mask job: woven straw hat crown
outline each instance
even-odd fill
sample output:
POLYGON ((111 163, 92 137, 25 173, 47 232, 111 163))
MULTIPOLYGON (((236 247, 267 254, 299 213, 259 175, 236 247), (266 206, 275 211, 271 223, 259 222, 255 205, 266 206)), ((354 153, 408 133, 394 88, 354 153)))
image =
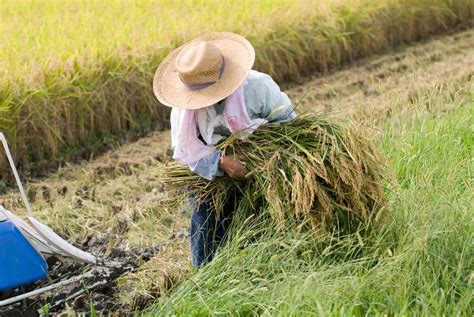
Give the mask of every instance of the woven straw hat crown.
POLYGON ((223 65, 223 57, 220 49, 211 43, 204 41, 196 41, 185 47, 178 55, 175 62, 176 69, 182 82, 186 84, 194 85, 215 82, 219 79, 219 75, 223 65))
POLYGON ((153 81, 153 90, 156 97, 163 105, 185 109, 199 109, 212 105, 228 96, 244 83, 255 59, 255 52, 250 42, 240 35, 228 32, 219 32, 204 35, 182 45, 174 50, 161 62, 156 71, 153 81))

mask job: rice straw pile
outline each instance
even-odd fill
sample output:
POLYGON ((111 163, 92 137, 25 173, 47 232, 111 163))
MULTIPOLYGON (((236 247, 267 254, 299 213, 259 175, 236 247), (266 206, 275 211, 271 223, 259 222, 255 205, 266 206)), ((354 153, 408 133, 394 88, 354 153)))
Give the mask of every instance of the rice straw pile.
POLYGON ((242 197, 236 210, 240 213, 266 213, 275 220, 278 228, 283 228, 287 222, 300 228, 327 229, 336 226, 369 223, 376 219, 384 204, 384 183, 387 173, 386 160, 362 129, 350 124, 341 124, 320 114, 306 114, 287 122, 262 126, 246 139, 242 140, 235 134, 229 137, 216 147, 227 155, 234 153, 243 155, 246 168, 249 172, 245 181, 239 181, 226 177, 219 177, 210 182, 191 172, 188 167, 172 163, 165 167, 162 178, 165 188, 172 189, 188 188, 196 193, 197 197, 210 203, 219 212, 227 199, 237 191, 241 192, 242 197))

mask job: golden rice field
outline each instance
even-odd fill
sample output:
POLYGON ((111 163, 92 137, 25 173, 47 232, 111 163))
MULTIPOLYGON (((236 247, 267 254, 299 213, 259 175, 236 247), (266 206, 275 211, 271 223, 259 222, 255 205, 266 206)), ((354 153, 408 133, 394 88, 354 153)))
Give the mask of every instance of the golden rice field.
MULTIPOLYGON (((170 193, 163 190, 161 174, 170 158, 170 131, 160 131, 78 164, 68 164, 41 180, 28 178, 27 193, 37 217, 69 240, 79 244, 92 236, 110 236, 99 253, 105 256, 114 248, 136 249, 159 245, 163 247, 147 262, 142 260, 137 271, 127 274, 111 284, 114 289, 112 300, 127 312, 148 309, 148 314, 180 316, 237 315, 299 316, 304 315, 337 316, 470 316, 472 309, 472 288, 474 277, 471 221, 472 217, 472 157, 473 142, 469 115, 474 104, 474 29, 437 36, 430 40, 359 61, 325 76, 304 77, 301 83, 284 84, 283 88, 295 103, 302 99, 298 112, 327 110, 335 116, 351 117, 358 123, 370 127, 377 145, 391 161, 398 182, 386 190, 391 217, 370 236, 351 236, 327 246, 292 232, 275 234, 271 226, 256 243, 244 245, 247 236, 256 230, 248 227, 227 245, 216 259, 202 270, 191 270, 189 247, 189 209, 164 208, 170 193)), ((22 216, 27 215, 17 189, 4 195, 0 193, 0 204, 22 216)), ((49 295, 38 303, 46 309, 54 303, 49 295)), ((64 314, 84 311, 72 304, 64 314)), ((89 290, 92 295, 102 295, 99 290, 89 290)))
MULTIPOLYGON (((152 75, 160 60, 174 47, 198 35, 213 31, 232 31, 245 35, 254 45, 257 52, 255 69, 269 73, 280 82, 297 80, 302 74, 315 71, 324 72, 360 57, 387 50, 399 44, 414 41, 460 24, 472 23, 474 15, 474 3, 470 0, 386 0, 270 1, 202 1, 192 0, 170 1, 61 1, 3 0, 0 9, 0 128, 12 143, 15 157, 25 168, 36 169, 52 159, 57 161, 80 155, 85 156, 128 131, 146 131, 166 126, 167 109, 160 106, 153 96, 151 86, 152 75)), ((0 159, 0 176, 5 163, 0 159)))

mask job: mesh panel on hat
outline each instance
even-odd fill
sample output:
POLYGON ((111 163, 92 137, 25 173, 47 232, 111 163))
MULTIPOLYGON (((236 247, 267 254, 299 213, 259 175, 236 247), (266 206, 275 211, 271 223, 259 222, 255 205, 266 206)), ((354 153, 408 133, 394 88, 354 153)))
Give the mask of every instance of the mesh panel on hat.
POLYGON ((209 65, 207 69, 199 70, 201 71, 191 74, 180 74, 180 77, 183 82, 190 84, 199 84, 211 82, 215 81, 218 79, 219 75, 222 65, 222 63, 221 63, 213 65, 209 65))

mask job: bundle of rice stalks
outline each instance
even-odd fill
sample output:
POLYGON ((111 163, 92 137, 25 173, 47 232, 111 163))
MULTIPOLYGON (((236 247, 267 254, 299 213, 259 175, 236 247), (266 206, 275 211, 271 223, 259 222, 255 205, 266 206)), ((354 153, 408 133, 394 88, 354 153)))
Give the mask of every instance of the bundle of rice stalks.
POLYGON ((232 135, 216 147, 227 155, 239 154, 244 157, 244 162, 249 172, 245 181, 234 180, 228 177, 219 177, 210 182, 191 172, 187 167, 172 163, 164 168, 162 180, 166 188, 173 189, 187 188, 195 193, 199 199, 207 201, 219 212, 226 201, 237 192, 242 198, 238 200, 237 213, 266 213, 275 220, 279 228, 284 228, 286 223, 296 224, 299 228, 326 229, 356 224, 372 222, 379 215, 384 203, 384 183, 387 173, 386 160, 362 129, 351 124, 343 124, 319 114, 306 114, 290 121, 262 126, 246 139, 241 140, 237 134, 232 135))

